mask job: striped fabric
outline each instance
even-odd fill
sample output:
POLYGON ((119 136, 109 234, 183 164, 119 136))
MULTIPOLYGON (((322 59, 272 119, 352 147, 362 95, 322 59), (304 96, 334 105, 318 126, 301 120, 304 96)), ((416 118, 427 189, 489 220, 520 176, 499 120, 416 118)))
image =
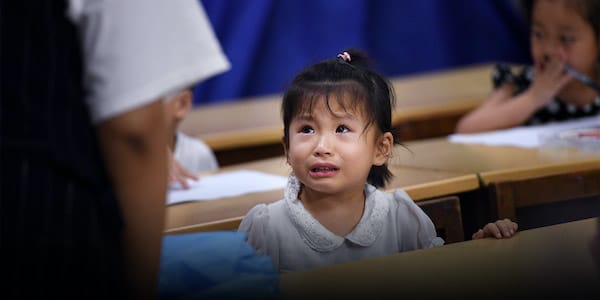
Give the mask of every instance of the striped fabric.
POLYGON ((3 251, 2 273, 9 278, 8 288, 0 291, 1 298, 43 298, 76 296, 81 299, 98 298, 120 298, 122 279, 120 248, 120 234, 122 222, 117 203, 103 168, 94 129, 91 124, 83 99, 81 58, 76 29, 65 17, 66 2, 52 0, 2 1, 0 23, 2 40, 1 59, 0 146, 1 179, 0 194, 0 246, 3 251))

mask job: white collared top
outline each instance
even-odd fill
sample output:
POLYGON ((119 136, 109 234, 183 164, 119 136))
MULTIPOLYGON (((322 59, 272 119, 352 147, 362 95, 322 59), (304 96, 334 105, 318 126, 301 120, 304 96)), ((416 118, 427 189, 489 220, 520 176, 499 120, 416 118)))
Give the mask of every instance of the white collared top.
POLYGON ((315 219, 304 207, 298 196, 301 184, 296 177, 290 176, 284 195, 284 199, 268 205, 260 204, 251 209, 240 225, 240 230, 247 232, 249 244, 256 248, 257 253, 270 256, 275 266, 280 272, 301 271, 323 266, 425 248, 443 245, 444 241, 437 236, 433 223, 429 218, 401 188, 392 193, 377 190, 373 185, 365 184, 365 206, 362 218, 352 232, 345 236, 339 236, 331 232, 315 219))

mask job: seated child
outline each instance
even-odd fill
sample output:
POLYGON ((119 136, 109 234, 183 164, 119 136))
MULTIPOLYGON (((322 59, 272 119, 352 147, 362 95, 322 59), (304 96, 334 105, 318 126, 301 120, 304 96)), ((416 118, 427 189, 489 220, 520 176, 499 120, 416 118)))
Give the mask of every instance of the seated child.
POLYGON ((165 116, 167 124, 168 140, 168 147, 170 155, 169 172, 170 181, 178 181, 183 187, 187 187, 187 178, 197 179, 196 173, 213 171, 219 168, 216 158, 212 150, 200 139, 189 136, 178 130, 179 125, 183 119, 191 109, 192 105, 193 97, 191 89, 186 89, 165 100, 165 116))
MULTIPOLYGON (((251 209, 238 228, 248 234, 248 242, 256 248, 258 253, 270 256, 279 272, 305 270, 331 264, 442 245, 444 241, 437 236, 433 223, 429 218, 401 188, 390 194, 380 190, 392 176, 387 166, 387 162, 397 141, 392 131, 391 113, 394 101, 393 92, 388 82, 380 75, 367 68, 367 59, 360 51, 347 50, 337 57, 306 68, 293 81, 283 96, 282 109, 284 128, 283 142, 287 161, 293 170, 284 193, 284 199, 268 205, 260 204, 251 209)), ((487 225, 472 238, 494 237, 512 237, 518 226, 509 220, 501 220, 487 225)))
POLYGON ((467 133, 486 131, 506 128, 522 125, 532 125, 565 120, 600 114, 600 97, 597 90, 573 79, 572 75, 564 70, 567 66, 597 81, 600 76, 600 1, 592 0, 581 0, 577 1, 565 0, 559 1, 533 0, 526 5, 531 23, 531 55, 535 66, 525 68, 520 74, 514 75, 506 65, 497 65, 494 74, 494 90, 486 101, 481 106, 469 113, 460 120, 456 128, 456 132, 467 133))

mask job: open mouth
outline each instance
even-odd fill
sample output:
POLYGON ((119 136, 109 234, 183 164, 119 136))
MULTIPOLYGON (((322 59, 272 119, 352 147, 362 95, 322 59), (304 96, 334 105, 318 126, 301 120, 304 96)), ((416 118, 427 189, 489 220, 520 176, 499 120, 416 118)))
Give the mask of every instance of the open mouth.
POLYGON ((331 167, 317 167, 310 170, 313 172, 328 172, 337 171, 338 169, 339 168, 331 167))

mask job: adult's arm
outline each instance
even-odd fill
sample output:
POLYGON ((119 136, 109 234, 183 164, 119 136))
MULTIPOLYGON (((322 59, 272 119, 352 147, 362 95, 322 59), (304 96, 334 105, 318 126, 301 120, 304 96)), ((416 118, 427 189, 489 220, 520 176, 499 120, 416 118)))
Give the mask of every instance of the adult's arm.
POLYGON ((121 207, 124 224, 123 240, 125 260, 125 268, 132 299, 150 299, 155 297, 156 291, 160 253, 165 214, 165 203, 167 179, 167 170, 166 133, 162 101, 155 101, 147 105, 109 119, 98 124, 99 139, 107 170, 121 207))

